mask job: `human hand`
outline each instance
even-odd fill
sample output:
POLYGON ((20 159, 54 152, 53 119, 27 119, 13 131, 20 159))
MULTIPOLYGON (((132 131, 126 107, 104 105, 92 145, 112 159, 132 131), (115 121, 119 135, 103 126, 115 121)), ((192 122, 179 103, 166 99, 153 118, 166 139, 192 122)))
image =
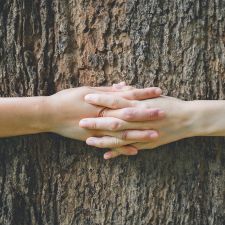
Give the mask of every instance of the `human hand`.
MULTIPOLYGON (((113 127, 107 131, 97 130, 90 130, 79 127, 79 121, 84 118, 89 117, 98 117, 101 113, 103 111, 103 107, 88 104, 84 101, 84 97, 89 93, 102 95, 103 94, 110 96, 115 96, 115 99, 120 98, 122 103, 121 107, 130 107, 132 99, 143 99, 160 96, 160 93, 158 88, 136 89, 123 85, 114 85, 114 87, 100 87, 98 88, 86 87, 67 89, 59 92, 53 95, 48 97, 47 104, 49 109, 48 124, 48 129, 47 131, 56 133, 61 135, 67 137, 79 140, 85 140, 89 137, 94 136, 109 136, 120 137, 122 134, 122 132, 114 132, 113 127)), ((160 110, 156 109, 147 109, 141 112, 141 118, 146 117, 150 120, 151 119, 156 119, 160 117, 160 110), (150 119, 149 115, 153 115, 150 119)), ((118 110, 109 110, 107 114, 109 116, 115 116, 118 118, 126 120, 126 114, 130 112, 128 112, 122 109, 118 110)), ((143 132, 134 130, 130 137, 131 138, 138 136, 143 136, 143 132)), ((135 114, 130 120, 140 120, 135 114)), ((153 134, 157 132, 151 131, 147 131, 151 134, 153 134)), ((116 100, 113 104, 118 104, 116 100)), ((148 140, 150 140, 150 135, 149 135, 148 140)), ((129 147, 133 150, 135 148, 129 147)))
MULTIPOLYGON (((135 122, 127 122, 123 120, 115 118, 108 118, 107 116, 108 110, 104 114, 105 118, 93 118, 85 119, 87 124, 86 128, 92 129, 95 128, 95 129, 108 130, 108 127, 113 126, 113 125, 117 127, 116 131, 121 131, 125 132, 124 137, 129 136, 130 130, 143 130, 147 129, 154 130, 158 131, 159 138, 154 139, 147 141, 141 139, 135 142, 124 140, 124 138, 110 137, 94 137, 88 138, 86 142, 90 145, 102 148, 111 148, 112 150, 106 153, 104 156, 107 159, 116 157, 122 154, 126 151, 127 145, 131 145, 138 150, 145 149, 152 149, 162 145, 188 137, 194 136, 195 134, 193 127, 193 123, 192 116, 189 110, 188 103, 189 102, 183 101, 175 98, 163 96, 161 97, 147 100, 139 101, 132 101, 132 105, 137 109, 141 110, 145 110, 151 108, 158 108, 162 109, 166 113, 166 117, 160 120, 151 121, 135 122)), ((95 99, 88 98, 86 101, 89 103, 109 107, 110 105, 108 104, 114 96, 101 95, 96 97, 95 99)), ((117 106, 120 107, 119 98, 117 106)), ((116 106, 114 104, 114 109, 116 106)))

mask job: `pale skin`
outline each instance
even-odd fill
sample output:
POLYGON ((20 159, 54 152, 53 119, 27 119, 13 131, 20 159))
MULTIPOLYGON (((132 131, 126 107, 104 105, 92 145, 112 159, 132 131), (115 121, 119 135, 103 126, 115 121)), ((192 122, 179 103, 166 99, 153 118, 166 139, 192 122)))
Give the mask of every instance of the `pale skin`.
MULTIPOLYGON (((128 100, 133 101, 134 99, 139 100, 158 97, 161 93, 161 89, 157 88, 135 89, 127 86, 123 83, 111 87, 102 87, 96 88, 86 87, 66 89, 51 96, 31 97, 20 97, 0 98, 0 137, 7 137, 21 135, 33 134, 45 132, 53 132, 69 138, 83 141, 92 136, 108 136, 120 138, 123 134, 123 131, 114 131, 114 126, 109 130, 88 130, 79 126, 79 121, 84 118, 89 117, 97 117, 104 107, 92 105, 85 102, 84 96, 91 93, 115 96, 116 101, 110 103, 116 105, 117 99, 128 100)), ((165 114, 161 109, 151 108, 153 109, 139 110, 135 116, 136 121, 148 120, 146 121, 162 119, 165 115, 165 114)), ((153 130, 142 131, 134 130, 129 133, 127 138, 133 142, 145 138, 147 141, 158 137, 158 133, 153 130)), ((126 115, 130 109, 116 109, 112 110, 108 110, 108 116, 115 116, 120 119, 130 121, 135 118, 127 119, 126 115)), ((137 154, 136 148, 130 146, 122 154, 131 155, 137 154)))
POLYGON ((147 149, 152 149, 165 144, 188 137, 197 136, 225 136, 225 101, 184 101, 174 98, 163 96, 159 97, 162 91, 157 88, 135 89, 121 84, 114 87, 106 87, 96 88, 86 87, 69 89, 61 91, 51 96, 15 98, 0 98, 0 137, 5 137, 46 132, 53 132, 63 136, 79 140, 86 140, 87 144, 102 148, 110 148, 113 149, 104 155, 105 159, 113 158, 122 155, 134 155, 138 153, 138 150, 147 149), (98 118, 99 114, 103 117, 98 118))
MULTIPOLYGON (((140 101, 128 100, 125 102, 117 98, 117 108, 120 108, 132 107, 132 109, 141 109, 156 108, 160 107, 165 113, 166 117, 161 120, 137 122, 128 122, 117 118, 111 117, 113 115, 108 115, 108 110, 105 111, 103 118, 86 118, 80 122, 80 126, 87 129, 95 129, 106 130, 114 125, 116 131, 123 131, 126 133, 121 138, 105 136, 106 137, 91 137, 86 140, 87 144, 102 148, 111 148, 111 150, 104 154, 104 158, 107 159, 114 158, 120 155, 123 155, 126 150, 127 146, 132 146, 138 150, 147 149, 152 149, 162 145, 182 139, 195 136, 225 136, 225 101, 221 100, 207 100, 183 101, 172 97, 160 96, 162 97, 140 101), (130 129, 141 130, 149 129, 158 131, 159 137, 146 142, 144 139, 134 142, 126 139, 130 129)), ((110 108, 109 102, 113 101, 114 96, 100 95, 89 95, 85 97, 87 103, 93 104, 110 108)), ((133 113, 131 111, 130 116, 132 117, 133 113)))

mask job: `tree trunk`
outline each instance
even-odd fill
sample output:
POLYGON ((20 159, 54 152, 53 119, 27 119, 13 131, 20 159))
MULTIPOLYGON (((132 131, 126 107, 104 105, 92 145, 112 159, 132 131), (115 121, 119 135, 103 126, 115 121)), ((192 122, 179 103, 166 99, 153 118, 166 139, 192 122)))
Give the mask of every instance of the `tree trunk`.
MULTIPOLYGON (((129 84, 139 87, 160 86, 165 94, 187 100, 198 99, 224 99, 225 95, 225 1, 217 0, 103 0, 0 0, 0 96, 25 96, 50 95, 62 89, 86 85, 96 86, 107 85, 124 80, 129 84)), ((67 139, 51 133, 0 139, 0 225, 160 225, 225 225, 225 138, 193 138, 180 141, 152 150, 143 151, 137 156, 120 158, 108 161, 103 160, 101 151, 88 147, 83 143, 67 139)))

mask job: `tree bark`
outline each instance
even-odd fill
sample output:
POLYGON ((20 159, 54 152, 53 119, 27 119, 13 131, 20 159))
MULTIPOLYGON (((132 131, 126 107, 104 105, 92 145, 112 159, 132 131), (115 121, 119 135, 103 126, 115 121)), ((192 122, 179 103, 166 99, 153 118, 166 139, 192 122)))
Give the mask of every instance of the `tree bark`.
MULTIPOLYGON (((225 99, 225 1, 221 0, 167 0, 4 0, 0 0, 0 93, 1 97, 12 96, 26 96, 49 95, 66 88, 88 85, 95 86, 107 85, 124 80, 129 84, 139 87, 160 86, 165 94, 187 100, 198 99, 225 99)), ((52 134, 41 134, 0 139, 0 224, 5 225, 160 225, 225 225, 225 138, 192 138, 173 143, 156 149, 143 151, 137 156, 120 158, 108 161, 103 160, 102 151, 88 147, 84 144, 52 134)))

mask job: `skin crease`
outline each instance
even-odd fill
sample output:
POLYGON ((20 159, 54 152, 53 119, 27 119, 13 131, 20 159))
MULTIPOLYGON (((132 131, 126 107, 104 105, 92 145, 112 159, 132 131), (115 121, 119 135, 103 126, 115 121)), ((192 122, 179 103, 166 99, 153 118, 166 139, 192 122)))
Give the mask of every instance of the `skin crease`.
MULTIPOLYGON (((224 118, 225 114, 225 101, 221 100, 215 101, 204 100, 198 101, 183 101, 175 98, 164 96, 161 97, 142 101, 132 101, 133 108, 143 109, 154 108, 161 108, 167 116, 161 120, 140 122, 128 122, 114 118, 107 118, 107 110, 105 114, 105 118, 86 119, 86 128, 93 129, 93 127, 103 130, 107 128, 111 123, 117 123, 117 131, 124 130, 128 136, 131 129, 150 129, 157 130, 159 134, 159 137, 147 142, 141 140, 137 142, 133 142, 112 137, 102 137, 100 138, 92 137, 86 140, 87 144, 103 148, 113 148, 103 156, 105 159, 114 158, 120 155, 123 155, 123 152, 126 151, 126 145, 132 146, 138 150, 147 149, 152 149, 162 145, 182 139, 194 136, 225 136, 225 122, 224 118)), ((106 96, 102 95, 101 97, 94 99, 86 99, 87 103, 100 105, 100 98, 104 98, 106 102, 106 96)), ((108 98, 113 98, 113 96, 108 96, 108 98)), ((102 106, 107 104, 101 104, 102 106)))
MULTIPOLYGON (((85 140, 89 137, 93 136, 108 136, 121 137, 124 132, 116 132, 111 129, 110 131, 102 130, 90 130, 79 127, 79 122, 82 118, 89 117, 97 117, 103 108, 103 107, 88 104, 84 101, 84 97, 88 94, 93 93, 102 95, 105 94, 117 98, 121 97, 123 100, 124 107, 130 107, 130 101, 137 99, 145 99, 159 96, 161 92, 160 88, 136 89, 126 86, 123 83, 112 87, 98 87, 100 88, 84 87, 67 89, 59 92, 51 96, 29 97, 7 98, 0 98, 0 137, 6 137, 19 135, 32 134, 43 132, 53 132, 69 138, 80 140, 85 140)), ((146 111, 135 121, 143 121, 143 118, 149 115, 154 115, 148 120, 159 119, 159 109, 144 110, 146 111)), ((109 110, 107 114, 115 117, 129 121, 126 117, 126 114, 123 109, 118 109, 116 110, 109 110)), ((130 140, 136 141, 144 135, 143 131, 133 130, 133 134, 130 136, 130 140)), ((131 147, 127 148, 127 154, 137 154, 137 150, 131 147)), ((157 132, 149 130, 149 135, 148 140, 151 140, 151 135, 157 132)))
MULTIPOLYGON (((158 131, 159 136, 146 143, 146 140, 138 140, 144 143, 138 143, 127 140, 124 140, 111 137, 95 138, 90 138, 86 140, 87 144, 102 148, 112 148, 114 147, 113 151, 105 155, 106 156, 112 154, 111 158, 123 154, 123 151, 127 148, 123 146, 132 144, 132 146, 138 149, 151 149, 170 142, 185 138, 185 137, 192 136, 191 132, 189 130, 189 123, 185 114, 186 113, 185 102, 174 98, 162 96, 162 97, 152 100, 137 101, 133 103, 135 107, 142 110, 147 108, 156 107, 161 107, 166 113, 166 118, 161 120, 148 122, 149 121, 141 122, 134 122, 128 123, 119 119, 120 126, 117 130, 127 130, 127 136, 130 132, 129 129, 153 129, 158 131)), ((95 121, 100 124, 99 129, 107 129, 110 122, 114 123, 119 121, 115 118, 111 118, 107 126, 107 118, 96 118, 96 119, 89 119, 90 123, 93 123, 95 121)))
MULTIPOLYGON (((167 113, 167 119, 152 124, 151 127, 159 131, 159 137, 155 140, 145 143, 137 143, 131 145, 139 150, 151 149, 179 140, 198 135, 194 128, 194 124, 188 116, 188 106, 187 108, 188 103, 174 98, 164 96, 156 102, 162 105, 162 107, 167 113)), ((114 148, 111 152, 106 153, 105 157, 113 158, 121 155, 124 149, 123 148, 114 148)), ((147 102, 147 108, 149 105, 147 102)), ((154 105, 154 101, 152 104, 154 105)), ((150 126, 146 126, 146 128, 148 127, 150 126)))
MULTIPOLYGON (((69 89, 61 91, 49 97, 48 101, 52 112, 53 118, 49 123, 50 127, 49 126, 48 131, 56 133, 61 135, 67 137, 79 140, 85 140, 89 137, 93 135, 93 131, 94 131, 95 135, 100 136, 105 135, 116 136, 121 136, 121 132, 117 132, 111 131, 113 128, 107 132, 99 130, 97 131, 81 128, 79 125, 79 121, 83 118, 92 116, 97 117, 102 108, 101 107, 88 104, 84 101, 84 96, 89 93, 95 93, 103 94, 99 91, 89 87, 73 89, 69 89), (75 101, 76 103, 72 108, 71 103, 75 101), (76 106, 79 105, 79 107, 76 106)), ((132 98, 131 93, 135 90, 128 90, 121 92, 115 92, 114 94, 120 96, 124 96, 120 98, 125 102, 124 104, 128 104, 123 97, 132 98)), ((115 116, 125 119, 123 113, 122 115, 121 110, 109 110, 108 113, 109 117, 112 113, 115 116)), ((161 112, 157 109, 153 109, 153 112, 155 112, 155 119, 157 119, 157 112, 161 112)), ((109 91, 107 95, 111 95, 113 93, 109 91)), ((145 97, 142 93, 139 98, 145 97)), ((151 96, 155 96, 152 93, 151 96)), ((144 90, 139 90, 140 92, 144 90)), ((148 110, 146 113, 148 114, 148 110)))

